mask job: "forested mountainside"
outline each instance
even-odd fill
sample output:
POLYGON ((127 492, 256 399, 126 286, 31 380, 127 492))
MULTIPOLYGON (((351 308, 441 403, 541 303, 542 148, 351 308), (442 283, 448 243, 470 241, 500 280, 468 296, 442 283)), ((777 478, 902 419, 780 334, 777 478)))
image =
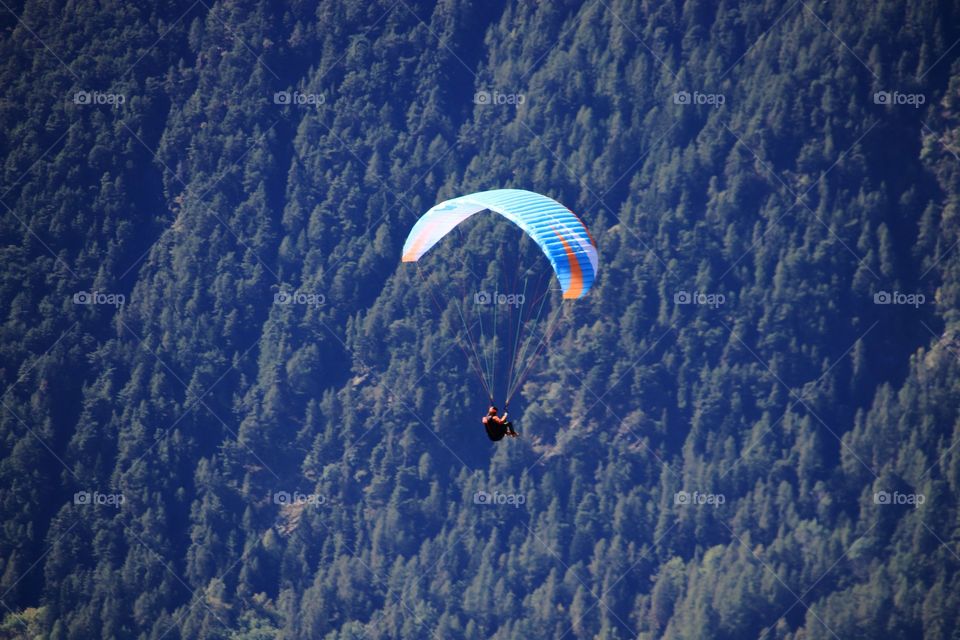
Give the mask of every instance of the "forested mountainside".
MULTIPOLYGON (((960 4, 957 0, 742 2, 523 1, 156 2, 4 0, 0 12, 0 204, 0 394, 0 595, 3 638, 373 638, 947 639, 960 637, 960 247, 960 4), (518 229, 495 216, 475 216, 415 266, 399 262, 404 239, 417 218, 437 201, 474 191, 510 187, 542 192, 571 207, 588 225, 599 250, 600 274, 588 297, 557 310, 558 323, 509 408, 522 437, 492 444, 478 423, 488 400, 469 362, 457 283, 497 291, 519 258, 531 273, 550 269, 518 229)), ((486 341, 495 358, 506 346, 486 341)))

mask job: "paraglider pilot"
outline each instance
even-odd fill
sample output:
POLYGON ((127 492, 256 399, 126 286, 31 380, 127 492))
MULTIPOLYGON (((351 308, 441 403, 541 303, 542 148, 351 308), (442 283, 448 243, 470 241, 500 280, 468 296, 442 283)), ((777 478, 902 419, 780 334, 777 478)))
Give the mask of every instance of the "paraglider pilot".
POLYGON ((513 428, 512 423, 507 420, 508 414, 506 413, 500 418, 497 407, 491 404, 486 415, 482 420, 483 425, 490 440, 495 441, 499 441, 506 435, 513 437, 518 437, 519 435, 513 428))

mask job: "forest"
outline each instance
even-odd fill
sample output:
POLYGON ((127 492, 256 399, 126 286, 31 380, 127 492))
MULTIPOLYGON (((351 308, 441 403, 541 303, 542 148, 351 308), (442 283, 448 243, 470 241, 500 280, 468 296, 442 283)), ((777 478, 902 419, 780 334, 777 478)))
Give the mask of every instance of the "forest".
POLYGON ((0 639, 371 639, 959 640, 960 628, 960 0, 595 0, 290 0, 160 0, 156 2, 0 0, 0 639), (588 228, 599 253, 598 277, 582 300, 559 302, 549 264, 520 229, 496 215, 476 214, 414 265, 400 261, 404 242, 417 219, 441 200, 503 187, 541 192, 572 209, 588 228), (521 437, 490 443, 482 429, 490 385, 496 403, 515 388, 508 411, 521 437))

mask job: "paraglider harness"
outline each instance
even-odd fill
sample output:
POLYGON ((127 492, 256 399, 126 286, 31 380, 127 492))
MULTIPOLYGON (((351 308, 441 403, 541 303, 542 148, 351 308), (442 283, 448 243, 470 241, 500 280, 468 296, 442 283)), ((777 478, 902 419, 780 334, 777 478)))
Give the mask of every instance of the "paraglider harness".
POLYGON ((504 438, 507 433, 513 433, 513 426, 511 422, 507 421, 493 420, 495 416, 488 414, 481 419, 486 432, 490 441, 498 441, 504 438))

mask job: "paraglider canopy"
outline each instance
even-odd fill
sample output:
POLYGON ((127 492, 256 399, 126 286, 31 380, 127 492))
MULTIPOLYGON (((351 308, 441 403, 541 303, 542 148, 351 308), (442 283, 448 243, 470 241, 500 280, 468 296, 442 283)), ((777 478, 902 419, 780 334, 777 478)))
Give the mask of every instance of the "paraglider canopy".
MULTIPOLYGON (((546 349, 558 327, 564 302, 583 298, 592 286, 598 273, 598 254, 596 246, 582 221, 562 204, 544 195, 520 189, 499 189, 469 194, 444 201, 430 208, 413 226, 404 244, 402 261, 415 263, 417 272, 427 287, 435 287, 434 279, 423 277, 418 260, 466 219, 481 211, 489 210, 502 216, 519 227, 539 248, 552 266, 552 274, 545 269, 529 274, 534 283, 528 294, 528 276, 522 275, 523 289, 519 290, 520 266, 516 253, 505 249, 498 251, 495 268, 488 269, 488 276, 506 276, 509 294, 498 293, 491 297, 486 283, 476 282, 478 289, 473 291, 473 304, 468 304, 469 296, 462 282, 459 297, 445 292, 431 297, 439 312, 445 312, 439 300, 446 299, 463 326, 464 345, 456 341, 481 382, 491 404, 498 391, 497 380, 505 381, 505 401, 507 406, 546 349), (550 283, 554 274, 559 282, 563 299, 553 304, 550 283), (539 324, 546 309, 546 324, 539 324)), ((446 272, 442 287, 469 277, 458 277, 455 272, 446 272)), ((504 433, 516 437, 510 423, 503 422, 504 433)), ((484 421, 500 423, 495 415, 484 421)), ((466 268, 469 274, 478 279, 472 269, 466 268)), ((496 292, 504 291, 498 283, 496 292)))
POLYGON ((402 261, 415 262, 461 222, 481 211, 490 210, 503 216, 518 226, 536 242, 548 259, 560 283, 564 299, 576 299, 585 295, 591 287, 597 274, 598 258, 596 246, 582 221, 562 204, 544 195, 520 189, 499 189, 469 194, 441 202, 430 209, 419 219, 410 232, 404 245, 402 261))

